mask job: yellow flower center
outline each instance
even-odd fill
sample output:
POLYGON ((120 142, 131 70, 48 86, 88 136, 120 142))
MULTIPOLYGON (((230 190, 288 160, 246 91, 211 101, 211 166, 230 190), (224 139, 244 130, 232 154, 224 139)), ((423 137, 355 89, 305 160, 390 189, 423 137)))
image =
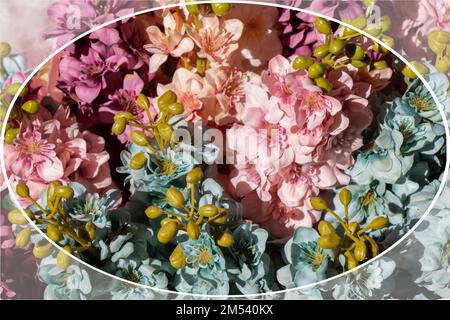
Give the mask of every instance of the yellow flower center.
POLYGON ((175 165, 173 162, 169 161, 162 161, 160 166, 162 174, 169 175, 173 175, 175 172, 175 165))
POLYGON ((371 191, 368 191, 362 198, 361 203, 366 206, 374 202, 376 196, 375 192, 371 191))
POLYGON ((318 252, 315 252, 313 256, 313 260, 312 263, 313 265, 316 269, 320 267, 322 263, 326 256, 326 254, 318 252))
POLYGON ((206 249, 201 249, 198 255, 197 259, 199 264, 204 265, 210 264, 212 261, 212 256, 211 252, 208 249, 204 248, 206 249))
POLYGON ((422 99, 418 98, 416 98, 414 102, 415 106, 417 110, 427 110, 429 109, 429 105, 428 102, 422 99))
POLYGON ((30 154, 39 154, 40 152, 40 145, 35 142, 31 142, 27 144, 27 153, 30 154))

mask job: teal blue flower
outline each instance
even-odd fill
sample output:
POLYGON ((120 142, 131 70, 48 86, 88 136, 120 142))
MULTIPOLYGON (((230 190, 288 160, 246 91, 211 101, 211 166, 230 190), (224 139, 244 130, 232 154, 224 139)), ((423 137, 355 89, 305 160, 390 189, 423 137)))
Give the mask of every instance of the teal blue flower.
POLYGON ((198 240, 194 240, 190 239, 180 244, 181 247, 186 257, 186 266, 176 272, 174 282, 174 286, 177 291, 188 293, 215 295, 227 295, 229 291, 229 279, 226 270, 225 260, 221 251, 216 245, 214 241, 206 232, 202 232, 198 240))
POLYGON ((356 161, 353 167, 349 172, 354 182, 363 185, 369 185, 372 181, 376 180, 383 183, 394 183, 405 173, 409 171, 413 164, 413 155, 402 157, 400 154, 401 140, 393 138, 391 130, 382 130, 376 139, 368 144, 367 149, 358 154, 356 161))
MULTIPOLYGON (((161 261, 157 260, 147 261, 143 263, 138 263, 133 260, 124 260, 126 259, 118 261, 116 275, 128 281, 158 289, 166 289, 168 284, 168 279, 166 274, 163 269, 161 261)), ((110 290, 113 300, 126 300, 130 299, 135 300, 145 300, 158 298, 165 295, 160 292, 156 291, 140 286, 133 286, 126 283, 120 282, 110 290)))
MULTIPOLYGON (((375 182, 370 185, 350 185, 346 187, 352 193, 352 199, 349 205, 349 220, 357 222, 362 225, 369 222, 377 216, 387 216, 391 224, 398 224, 403 221, 404 213, 403 202, 398 196, 391 191, 386 189, 386 184, 378 183, 375 182)), ((336 213, 343 217, 344 215, 344 208, 337 195, 333 199, 336 213)), ((337 222, 332 215, 327 214, 326 219, 331 221, 337 225, 337 222)), ((416 190, 417 184, 411 181, 405 183, 413 184, 412 188, 416 190)))
POLYGON ((77 265, 75 264, 70 265, 65 271, 57 265, 55 257, 49 256, 42 260, 38 268, 38 276, 41 281, 47 284, 47 286, 44 292, 44 299, 53 300, 79 300, 86 299, 92 290, 92 287, 88 273, 77 265))
POLYGON ((293 236, 286 244, 284 248, 285 257, 289 264, 281 268, 277 272, 277 278, 280 284, 287 288, 297 287, 307 285, 325 279, 329 270, 330 263, 334 258, 334 254, 332 250, 323 249, 318 246, 317 242, 319 235, 317 231, 311 228, 298 227, 293 236))
POLYGON ((83 222, 92 221, 95 226, 99 228, 105 228, 108 222, 107 215, 109 210, 113 208, 115 204, 119 201, 121 194, 119 190, 107 190, 104 195, 100 197, 97 193, 88 193, 86 188, 81 184, 72 182, 68 184, 74 191, 74 195, 72 199, 64 202, 63 207, 66 213, 76 220, 83 222))
POLYGON ((269 282, 271 282, 269 268, 271 263, 270 258, 265 252, 268 235, 267 231, 258 227, 259 226, 249 223, 245 223, 236 228, 233 233, 234 243, 230 250, 230 257, 227 261, 227 271, 241 294, 253 294, 270 291, 269 282))
MULTIPOLYGON (((431 94, 420 79, 416 79, 411 85, 403 96, 394 100, 395 111, 399 113, 408 115, 417 114, 423 118, 435 123, 442 123, 442 118, 437 105, 431 94)), ((426 80, 437 97, 438 101, 444 106, 445 112, 447 115, 450 110, 450 99, 447 94, 449 87, 449 81, 447 75, 437 72, 435 68, 429 63, 424 63, 430 71, 430 74, 424 75, 424 79, 426 80)))

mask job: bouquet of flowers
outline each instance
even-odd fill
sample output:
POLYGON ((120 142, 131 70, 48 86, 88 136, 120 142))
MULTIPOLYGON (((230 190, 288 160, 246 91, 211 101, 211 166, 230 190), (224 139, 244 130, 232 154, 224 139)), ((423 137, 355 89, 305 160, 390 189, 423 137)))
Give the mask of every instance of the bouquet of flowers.
MULTIPOLYGON (((4 149, 6 174, 25 213, 15 209, 8 213, 20 248, 32 243, 34 256, 41 260, 38 275, 47 285, 47 297, 80 297, 90 291, 89 277, 72 264, 72 255, 99 269, 140 285, 186 293, 217 295, 263 293, 310 284, 355 268, 375 257, 406 233, 427 209, 416 205, 423 190, 438 186, 445 160, 445 124, 435 98, 412 70, 400 62, 383 45, 364 36, 355 29, 303 13, 274 7, 255 10, 253 5, 220 3, 202 4, 188 3, 114 22, 72 43, 52 60, 41 75, 22 89, 18 82, 7 83, 4 98, 18 97, 7 120, 4 149), (76 290, 63 286, 67 273, 77 280, 76 290), (63 249, 55 249, 34 227, 63 249)), ((442 104, 448 104, 448 79, 427 61, 413 64, 423 75, 442 104)), ((113 298, 137 297, 142 287, 113 290, 113 298)), ((371 30, 360 16, 346 21, 357 28, 371 30)), ((391 39, 385 36, 383 41, 391 46, 391 39)), ((388 29, 384 20, 380 33, 388 29)))

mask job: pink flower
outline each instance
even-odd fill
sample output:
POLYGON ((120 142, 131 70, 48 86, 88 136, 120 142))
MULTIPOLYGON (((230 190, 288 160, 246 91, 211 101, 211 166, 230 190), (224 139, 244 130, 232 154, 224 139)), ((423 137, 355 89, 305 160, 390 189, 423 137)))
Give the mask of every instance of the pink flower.
POLYGON ((238 40, 240 39, 243 29, 243 23, 237 19, 229 19, 221 22, 217 16, 212 17, 203 17, 200 21, 200 27, 198 31, 192 27, 188 28, 187 32, 194 42, 200 49, 197 53, 198 57, 208 59, 211 63, 215 63, 221 65, 227 64, 230 56, 234 51, 238 49, 238 40))
POLYGON ((201 119, 201 113, 203 106, 203 99, 208 96, 208 91, 209 89, 206 85, 205 79, 193 72, 183 68, 178 68, 173 75, 172 82, 165 86, 158 86, 158 96, 162 94, 167 90, 171 90, 175 92, 179 103, 183 104, 185 111, 186 119, 192 121, 201 119))
MULTIPOLYGON (((104 149, 105 143, 104 139, 87 131, 80 131, 75 118, 70 116, 70 110, 60 106, 53 116, 42 107, 40 112, 31 119, 22 122, 20 133, 12 145, 5 145, 5 164, 10 182, 14 187, 18 182, 25 181, 30 189, 30 194, 35 200, 39 200, 43 189, 53 180, 67 181, 77 181, 83 183, 89 190, 98 192, 110 186, 112 182, 108 163, 109 155, 104 149)), ((20 199, 24 204, 28 204, 27 200, 20 199)))
POLYGON ((238 67, 243 70, 257 71, 266 68, 267 62, 273 57, 282 53, 282 47, 278 32, 277 23, 279 13, 277 8, 265 6, 263 10, 255 10, 255 5, 249 5, 235 4, 226 16, 227 19, 237 19, 243 23, 243 31, 238 43, 239 49, 233 56, 232 65, 238 67))
POLYGON ((156 72, 163 63, 167 60, 169 55, 175 57, 180 57, 184 54, 193 50, 194 44, 192 40, 185 36, 185 27, 183 21, 177 21, 170 11, 168 10, 163 19, 164 28, 164 32, 163 34, 157 26, 149 26, 146 30, 151 43, 143 46, 148 52, 152 53, 149 64, 149 71, 152 73, 156 72))

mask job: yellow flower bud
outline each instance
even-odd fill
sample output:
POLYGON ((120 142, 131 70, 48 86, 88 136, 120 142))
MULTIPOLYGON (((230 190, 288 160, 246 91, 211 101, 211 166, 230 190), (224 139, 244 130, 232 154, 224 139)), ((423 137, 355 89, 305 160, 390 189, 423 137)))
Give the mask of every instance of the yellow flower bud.
POLYGON ((382 32, 382 30, 381 26, 375 25, 372 24, 372 25, 367 26, 365 30, 367 33, 374 37, 378 37, 382 32))
POLYGON ((352 195, 350 191, 346 188, 343 188, 339 193, 340 202, 345 206, 348 206, 350 203, 352 199, 352 195))
POLYGON ((25 183, 21 182, 17 184, 16 188, 16 192, 20 197, 24 198, 28 198, 30 196, 29 192, 29 188, 28 187, 25 183))
POLYGON ((180 245, 177 245, 173 252, 172 253, 169 258, 170 264, 176 269, 181 269, 185 267, 186 263, 186 258, 184 253, 180 245))
POLYGON ((363 30, 367 25, 367 20, 365 16, 366 15, 361 15, 356 18, 350 20, 349 23, 351 25, 355 27, 356 28, 363 30))
POLYGON ((360 262, 366 259, 367 255, 367 250, 366 243, 363 241, 357 241, 355 244, 354 252, 354 256, 356 260, 360 262))
POLYGON ((324 44, 319 46, 314 49, 314 56, 318 58, 324 58, 329 52, 329 45, 324 44))
POLYGON ((332 87, 329 81, 326 79, 322 77, 321 77, 314 79, 316 85, 320 88, 325 92, 327 93, 331 91, 332 89, 332 87))
POLYGON ((148 139, 144 132, 137 130, 133 130, 135 131, 132 131, 130 136, 133 143, 134 143, 139 146, 147 146, 148 144, 148 139))
POLYGON ((53 245, 49 242, 45 240, 42 240, 34 245, 33 252, 33 254, 36 258, 41 259, 42 259, 48 256, 52 253, 53 249, 53 245))
POLYGON ((198 226, 196 222, 191 219, 190 219, 187 225, 187 234, 189 238, 195 240, 199 238, 200 234, 200 227, 198 226))
POLYGON ((372 257, 376 257, 379 254, 380 248, 379 244, 376 243, 374 239, 366 235, 365 234, 364 239, 365 239, 369 242, 371 251, 372 257))
POLYGON ((23 111, 27 112, 29 114, 34 114, 38 112, 40 108, 39 103, 35 100, 30 100, 26 102, 21 106, 21 107, 23 111))
POLYGON ((13 144, 20 130, 19 128, 11 128, 7 130, 5 134, 5 142, 8 144, 13 144))
POLYGON ((62 186, 62 184, 59 180, 55 180, 50 183, 47 189, 47 198, 48 202, 53 202, 56 198, 56 189, 60 186, 62 186))
POLYGON ((170 141, 172 137, 173 131, 172 127, 168 124, 164 123, 159 123, 157 127, 158 128, 158 132, 162 138, 166 141, 170 141))
POLYGON ((344 254, 344 255, 346 258, 347 269, 350 270, 358 266, 359 264, 355 257, 354 256, 352 252, 348 251, 347 250, 344 254))
MULTIPOLYGON (((199 12, 199 5, 197 4, 187 4, 186 7, 188 12, 192 14, 198 14, 199 12)), ((186 2, 188 2, 187 0, 186 2)))
POLYGON ((389 16, 382 16, 380 20, 381 31, 384 32, 385 32, 389 30, 391 25, 391 21, 389 16))
POLYGON ((298 70, 299 69, 306 69, 310 67, 314 62, 314 59, 310 58, 312 57, 302 56, 297 56, 294 60, 292 65, 294 69, 298 70))
POLYGON ((385 228, 389 223, 389 221, 387 217, 381 216, 379 216, 375 218, 369 223, 368 228, 376 230, 385 228))
POLYGON ((117 121, 119 119, 124 119, 128 121, 134 119, 135 117, 131 112, 125 111, 121 111, 114 115, 114 121, 117 121))
POLYGON ((180 209, 184 207, 184 198, 181 192, 177 189, 173 187, 170 187, 166 192, 166 198, 167 202, 175 208, 180 209))
POLYGON ((19 232, 16 236, 16 247, 21 248, 23 248, 27 246, 30 240, 31 234, 31 228, 25 228, 19 232))
POLYGON ((61 185, 61 186, 56 187, 55 191, 56 195, 64 199, 70 199, 72 198, 74 194, 74 190, 70 187, 61 185))
POLYGON ((356 234, 360 228, 360 226, 357 222, 353 221, 348 224, 348 228, 351 233, 352 234, 356 234))
POLYGON ((161 227, 158 232, 157 237, 159 241, 160 242, 164 244, 165 244, 171 241, 176 235, 178 231, 178 223, 173 220, 172 220, 170 221, 169 221, 163 225, 161 227))
POLYGON ((155 219, 161 216, 163 212, 162 208, 155 206, 149 206, 145 211, 146 216, 151 219, 155 219))
POLYGON ((435 30, 431 31, 428 37, 432 40, 443 44, 449 44, 450 42, 450 33, 446 31, 442 30, 435 30))
POLYGON ((332 224, 327 221, 323 220, 322 219, 319 223, 318 228, 319 234, 322 235, 328 235, 334 233, 336 233, 336 231, 332 224))
POLYGON ((56 225, 49 224, 47 228, 47 234, 49 238, 53 241, 57 243, 63 239, 62 233, 56 225))
POLYGON ((310 200, 310 203, 313 208, 313 209, 321 211, 327 209, 328 207, 328 206, 324 200, 322 198, 318 197, 312 197, 308 200, 310 200))
POLYGON ((330 24, 326 19, 319 17, 318 17, 315 22, 315 26, 317 30, 321 33, 328 35, 332 33, 332 30, 330 24))
POLYGON ((209 218, 214 216, 218 214, 218 209, 215 205, 211 204, 206 204, 208 205, 204 205, 198 209, 198 213, 202 216, 209 218))
POLYGON ((199 167, 195 167, 188 173, 186 177, 186 181, 189 185, 189 183, 194 183, 198 182, 202 180, 204 175, 202 169, 199 167))
MULTIPOLYGON (((28 224, 28 220, 26 219, 25 215, 23 215, 21 211, 17 209, 12 209, 8 214, 8 220, 13 224, 20 225, 24 225, 28 224)), ((31 213, 31 217, 28 213, 28 217, 29 216, 31 220, 33 216, 31 211, 29 210, 25 210, 31 213)))
POLYGON ((379 60, 379 61, 374 62, 374 67, 378 70, 384 69, 388 67, 387 62, 383 60, 379 60))
POLYGON ((85 228, 89 235, 90 240, 92 240, 96 239, 96 228, 93 222, 91 221, 90 221, 86 223, 85 228))
POLYGON ((149 105, 150 106, 148 98, 143 94, 142 93, 138 95, 136 103, 144 110, 145 110, 149 109, 149 105))
POLYGON ((335 54, 333 55, 338 55, 342 53, 345 47, 345 40, 335 39, 330 42, 329 49, 330 53, 335 54))
POLYGON ((177 102, 177 97, 175 93, 173 91, 169 90, 165 92, 158 98, 158 100, 157 101, 159 109, 164 112, 165 111, 166 111, 169 105, 173 103, 177 102))
POLYGON ((345 47, 345 54, 350 58, 353 60, 362 60, 365 56, 366 54, 362 47, 358 44, 354 43, 348 43, 345 47))
POLYGON ((116 135, 120 135, 125 131, 127 124, 127 120, 124 118, 119 118, 115 120, 113 125, 111 129, 112 134, 116 135))
POLYGON ((177 102, 169 105, 167 109, 170 114, 177 115, 182 114, 184 112, 184 108, 182 104, 177 102))
POLYGON ((226 14, 229 12, 231 8, 231 4, 229 3, 211 3, 211 8, 214 13, 219 16, 221 16, 226 14))
POLYGON ((218 215, 214 217, 208 218, 209 223, 218 225, 222 225, 226 223, 228 219, 228 216, 226 210, 222 208, 219 208, 218 211, 218 215))
POLYGON ((448 72, 450 68, 450 60, 449 58, 444 56, 445 57, 443 57, 437 61, 435 66, 436 66, 437 71, 443 73, 448 73, 448 72))
POLYGON ((20 94, 17 95, 20 97, 24 97, 27 93, 28 91, 26 87, 25 87, 19 92, 20 88, 23 85, 19 83, 14 83, 7 87, 6 92, 14 96, 18 93, 20 94))
POLYGON ((86 228, 85 226, 81 226, 77 228, 76 227, 75 233, 76 231, 77 236, 86 241, 89 242, 91 241, 91 238, 89 232, 86 228))
POLYGON ((324 249, 333 249, 338 247, 340 243, 341 239, 336 233, 329 233, 331 234, 321 235, 319 238, 317 242, 318 246, 324 249))
POLYGON ((326 70, 326 66, 323 64, 315 62, 308 68, 308 75, 311 79, 315 79, 321 77, 325 74, 326 70))
POLYGON ((140 152, 138 153, 137 153, 131 158, 130 163, 129 165, 131 169, 136 170, 142 169, 147 163, 147 158, 144 152, 140 152))
POLYGON ((61 269, 66 270, 69 266, 71 264, 72 258, 67 254, 72 254, 72 250, 70 246, 66 245, 58 253, 56 259, 57 264, 61 269))
POLYGON ((233 245, 234 244, 234 240, 232 234, 228 232, 223 232, 217 237, 216 241, 219 246, 224 247, 229 247, 233 245))
MULTIPOLYGON (((393 38, 389 36, 385 35, 383 35, 379 37, 380 40, 389 47, 392 48, 393 48, 395 43, 393 38)), ((386 48, 382 48, 382 50, 386 49, 387 50, 386 48)))
POLYGON ((9 43, 5 42, 1 42, 0 45, 0 57, 6 57, 10 55, 11 51, 11 47, 9 43))

